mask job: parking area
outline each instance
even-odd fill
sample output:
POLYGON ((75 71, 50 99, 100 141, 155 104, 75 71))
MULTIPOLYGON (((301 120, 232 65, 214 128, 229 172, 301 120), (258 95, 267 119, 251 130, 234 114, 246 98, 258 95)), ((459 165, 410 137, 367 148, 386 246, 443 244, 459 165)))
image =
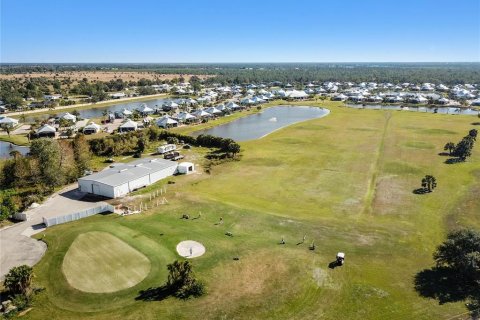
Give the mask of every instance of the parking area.
POLYGON ((42 222, 42 217, 54 217, 72 213, 95 207, 102 203, 90 197, 85 197, 85 193, 79 191, 76 184, 67 187, 52 196, 39 206, 25 212, 29 216, 29 220, 22 222, 16 224, 0 230, 0 281, 12 267, 24 264, 33 266, 41 259, 47 248, 44 242, 31 238, 32 235, 43 231, 45 228, 42 222))

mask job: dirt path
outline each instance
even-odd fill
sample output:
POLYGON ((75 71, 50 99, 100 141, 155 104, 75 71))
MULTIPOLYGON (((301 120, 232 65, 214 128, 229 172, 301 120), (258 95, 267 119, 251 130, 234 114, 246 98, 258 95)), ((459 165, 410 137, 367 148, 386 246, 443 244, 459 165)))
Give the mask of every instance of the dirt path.
POLYGON ((378 170, 383 157, 385 141, 385 139, 388 127, 392 114, 391 112, 385 112, 385 121, 384 125, 381 139, 376 153, 376 157, 374 162, 373 162, 370 170, 371 174, 368 185, 366 194, 365 196, 363 212, 361 213, 368 214, 372 212, 372 203, 375 197, 375 193, 376 189, 378 174, 378 170))

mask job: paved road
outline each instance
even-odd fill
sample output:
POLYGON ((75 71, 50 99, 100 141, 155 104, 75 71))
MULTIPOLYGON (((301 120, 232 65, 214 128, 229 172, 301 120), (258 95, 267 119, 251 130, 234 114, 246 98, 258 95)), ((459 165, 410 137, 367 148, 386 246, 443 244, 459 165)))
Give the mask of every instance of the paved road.
POLYGON ((37 109, 31 110, 27 110, 12 112, 7 112, 3 115, 10 116, 16 116, 24 114, 31 114, 43 112, 47 112, 51 111, 53 113, 58 113, 57 111, 64 109, 71 109, 89 107, 95 108, 98 107, 102 107, 109 103, 115 102, 120 104, 120 103, 140 101, 143 101, 150 98, 154 99, 163 97, 168 94, 163 93, 159 93, 161 94, 148 95, 118 99, 112 99, 106 100, 96 103, 88 103, 78 104, 66 106, 58 106, 51 110, 46 108, 37 109))
POLYGON ((97 206, 103 202, 89 202, 78 200, 85 196, 85 193, 80 192, 75 184, 67 187, 53 195, 38 207, 27 211, 30 217, 28 220, 0 230, 0 279, 3 279, 6 274, 12 267, 24 264, 32 266, 36 264, 43 256, 47 248, 46 244, 30 237, 32 235, 45 230, 43 223, 42 217, 52 217, 64 215, 97 206))

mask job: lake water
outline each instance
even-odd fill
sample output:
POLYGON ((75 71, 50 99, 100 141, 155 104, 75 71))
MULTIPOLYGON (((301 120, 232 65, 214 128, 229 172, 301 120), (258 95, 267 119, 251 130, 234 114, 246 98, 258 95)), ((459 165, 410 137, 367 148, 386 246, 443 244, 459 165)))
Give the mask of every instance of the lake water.
POLYGON ((480 112, 470 108, 444 107, 424 107, 408 106, 408 108, 403 108, 399 105, 392 105, 370 104, 363 105, 361 104, 346 104, 347 107, 358 109, 386 110, 410 111, 414 112, 433 113, 443 114, 462 115, 478 115, 480 112))
POLYGON ((283 127, 299 122, 322 117, 327 115, 330 111, 326 109, 316 107, 296 106, 278 106, 265 109, 262 113, 253 114, 219 126, 210 129, 194 132, 195 137, 201 134, 207 134, 220 137, 233 139, 237 141, 243 141, 257 139, 283 127))
MULTIPOLYGON (((119 111, 120 113, 123 109, 132 110, 139 109, 143 103, 144 104, 153 109, 157 108, 161 108, 164 103, 173 99, 155 99, 153 100, 144 101, 136 102, 131 102, 121 103, 113 105, 101 107, 93 107, 88 109, 78 110, 81 118, 87 119, 98 118, 103 118, 103 112, 106 110, 113 113, 119 111)), ((42 120, 47 120, 52 115, 58 116, 66 112, 60 110, 56 111, 52 109, 52 112, 48 114, 38 115, 33 114, 25 116, 26 122, 33 122, 37 119, 42 120)))
POLYGON ((0 141, 0 159, 10 158, 10 152, 16 150, 20 152, 20 153, 24 155, 28 153, 29 151, 29 147, 19 146, 17 146, 8 142, 0 141))

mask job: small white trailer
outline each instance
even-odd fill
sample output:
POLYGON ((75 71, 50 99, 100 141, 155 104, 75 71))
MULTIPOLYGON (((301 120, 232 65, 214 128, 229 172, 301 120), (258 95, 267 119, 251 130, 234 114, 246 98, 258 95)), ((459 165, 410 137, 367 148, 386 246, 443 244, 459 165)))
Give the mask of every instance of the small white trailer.
POLYGON ((159 146, 157 150, 159 154, 162 154, 176 150, 176 145, 174 144, 167 144, 165 145, 159 146))

